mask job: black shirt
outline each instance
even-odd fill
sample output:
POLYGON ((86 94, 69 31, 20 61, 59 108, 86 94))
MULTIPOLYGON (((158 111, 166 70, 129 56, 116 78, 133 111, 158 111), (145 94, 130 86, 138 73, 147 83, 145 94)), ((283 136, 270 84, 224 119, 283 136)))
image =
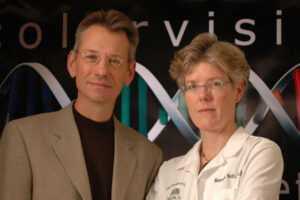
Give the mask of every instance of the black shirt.
POLYGON ((75 119, 79 132, 84 155, 88 173, 91 189, 92 196, 93 200, 110 200, 111 198, 112 177, 113 169, 114 147, 114 130, 113 117, 107 122, 97 122, 89 119, 83 116, 79 113, 76 110, 73 105, 73 111, 75 119))

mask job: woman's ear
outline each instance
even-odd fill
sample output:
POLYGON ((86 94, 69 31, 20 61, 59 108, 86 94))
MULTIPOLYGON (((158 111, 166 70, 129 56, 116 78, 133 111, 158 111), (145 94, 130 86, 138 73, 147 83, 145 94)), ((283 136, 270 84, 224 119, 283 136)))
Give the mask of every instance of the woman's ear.
POLYGON ((241 100, 243 96, 245 89, 245 83, 242 81, 240 81, 236 86, 236 103, 239 103, 241 100))

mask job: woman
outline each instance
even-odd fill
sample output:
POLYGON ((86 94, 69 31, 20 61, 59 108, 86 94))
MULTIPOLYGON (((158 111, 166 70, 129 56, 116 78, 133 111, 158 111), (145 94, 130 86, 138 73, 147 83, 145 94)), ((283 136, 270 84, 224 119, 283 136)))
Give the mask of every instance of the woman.
POLYGON ((170 74, 182 90, 191 120, 200 129, 201 139, 186 155, 164 162, 148 195, 146 200, 169 200, 173 199, 190 200, 223 200, 227 199, 250 200, 278 200, 283 170, 283 161, 280 148, 273 142, 265 138, 249 135, 243 127, 238 127, 235 121, 236 106, 242 98, 249 76, 250 68, 242 51, 228 42, 218 41, 215 36, 205 33, 195 37, 191 43, 176 53, 170 67, 170 74))

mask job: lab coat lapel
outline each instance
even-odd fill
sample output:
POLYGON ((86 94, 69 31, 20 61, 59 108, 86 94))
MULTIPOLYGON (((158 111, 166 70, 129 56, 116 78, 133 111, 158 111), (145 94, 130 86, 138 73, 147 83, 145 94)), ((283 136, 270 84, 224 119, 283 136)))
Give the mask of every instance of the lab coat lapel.
POLYGON ((219 154, 220 155, 218 155, 212 160, 208 163, 206 167, 204 167, 204 168, 201 172, 201 173, 203 172, 204 173, 205 171, 212 170, 216 168, 218 168, 223 165, 224 165, 226 161, 225 160, 223 156, 219 154))
POLYGON ((114 117, 115 138, 115 142, 114 163, 113 175, 112 190, 112 200, 125 200, 127 190, 130 185, 130 181, 133 173, 136 166, 136 157, 134 154, 134 141, 132 141, 130 135, 127 131, 123 129, 124 125, 123 125, 114 117))
POLYGON ((225 164, 227 159, 230 157, 235 156, 241 149, 246 140, 249 136, 249 134, 241 127, 239 127, 233 134, 229 139, 224 148, 218 154, 204 169, 204 171, 213 169, 225 164))
MULTIPOLYGON (((180 168, 184 167, 185 171, 185 172, 190 173, 195 177, 198 177, 199 170, 200 164, 199 149, 201 144, 201 140, 197 142, 190 151, 186 154, 185 158, 179 166, 178 168, 180 169, 180 168)), ((201 169, 200 175, 203 173, 218 167, 226 163, 225 162, 225 161, 222 153, 220 152, 213 160, 212 159, 202 171, 201 169)))
POLYGON ((76 189, 77 189, 83 200, 92 200, 91 194, 89 180, 82 148, 79 133, 75 121, 72 109, 72 104, 71 104, 59 112, 59 115, 55 123, 54 135, 58 138, 57 142, 53 144, 53 148, 71 181, 74 185, 76 189))

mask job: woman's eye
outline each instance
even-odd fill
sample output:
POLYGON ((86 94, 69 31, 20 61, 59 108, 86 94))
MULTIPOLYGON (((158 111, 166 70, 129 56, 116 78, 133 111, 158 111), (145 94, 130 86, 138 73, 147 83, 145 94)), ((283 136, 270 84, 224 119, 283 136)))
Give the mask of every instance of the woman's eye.
POLYGON ((195 85, 190 85, 186 87, 189 89, 194 89, 195 87, 195 85))
POLYGON ((223 84, 219 81, 213 81, 212 84, 212 86, 217 87, 219 87, 223 84))

